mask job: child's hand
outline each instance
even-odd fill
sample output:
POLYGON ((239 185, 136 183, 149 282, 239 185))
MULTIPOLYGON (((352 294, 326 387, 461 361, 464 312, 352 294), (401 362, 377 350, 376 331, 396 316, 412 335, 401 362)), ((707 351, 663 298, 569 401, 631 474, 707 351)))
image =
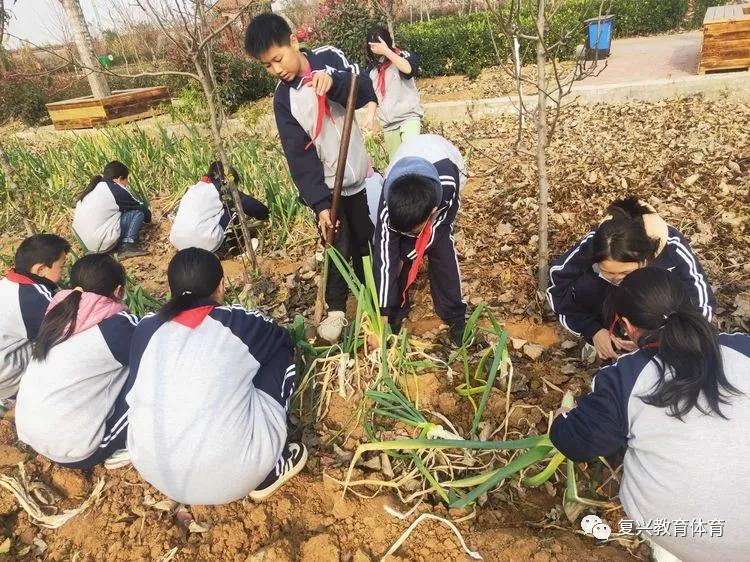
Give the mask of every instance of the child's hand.
MULTIPOLYGON (((331 210, 327 209, 320 212, 318 216, 318 225, 324 237, 327 236, 328 231, 334 228, 330 215, 330 211, 331 210)), ((338 227, 338 223, 336 226, 338 227)))
POLYGON ((618 358, 618 354, 615 350, 608 330, 604 329, 600 329, 593 337, 593 344, 600 359, 604 360, 611 359, 615 360, 618 358))
POLYGON ((371 51, 374 55, 383 56, 388 56, 386 55, 392 51, 387 44, 382 38, 378 37, 379 41, 377 42, 368 42, 371 51))
POLYGON ((312 79, 308 84, 308 86, 312 87, 315 91, 318 96, 326 95, 331 88, 333 84, 333 79, 328 73, 320 71, 313 74, 312 79))
POLYGON ((375 120, 374 116, 367 116, 364 121, 362 125, 363 130, 364 130, 371 133, 375 132, 376 127, 375 120))

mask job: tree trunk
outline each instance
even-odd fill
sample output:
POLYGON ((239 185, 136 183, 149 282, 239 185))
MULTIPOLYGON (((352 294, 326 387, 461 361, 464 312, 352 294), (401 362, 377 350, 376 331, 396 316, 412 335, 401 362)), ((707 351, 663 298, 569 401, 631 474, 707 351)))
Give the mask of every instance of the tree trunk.
POLYGON ((548 139, 547 122, 546 99, 546 55, 544 43, 545 35, 545 16, 546 0, 537 0, 537 72, 538 104, 536 118, 537 141, 536 160, 538 176, 539 229, 538 252, 538 286, 540 291, 545 291, 548 285, 549 256, 548 241, 548 183, 546 159, 546 154, 548 139))
MULTIPOLYGON (((198 55, 193 61, 202 86, 207 103, 215 154, 222 163, 226 174, 229 175, 231 163, 224 146, 221 135, 222 121, 220 113, 221 108, 217 106, 216 86, 212 76, 205 69, 198 55)), ((239 193, 233 180, 228 183, 240 227, 243 247, 245 252, 250 259, 253 271, 257 272, 257 260, 251 244, 251 239, 247 224, 247 219, 243 210, 239 193)), ((246 285, 250 283, 247 272, 243 270, 246 285)), ((206 52, 204 56, 211 56, 210 52, 206 52)), ((205 65, 210 67, 210 61, 205 65)))
POLYGON ((81 63, 85 68, 92 93, 95 99, 99 99, 111 95, 111 91, 104 75, 96 71, 99 67, 99 63, 94 53, 92 39, 80 5, 79 0, 61 0, 63 6, 66 13, 67 19, 73 33, 75 42, 81 63))
POLYGON ((18 188, 13 178, 13 171, 9 160, 1 143, 0 145, 0 164, 5 180, 5 184, 6 190, 15 200, 14 206, 16 211, 22 219, 27 235, 30 236, 37 232, 32 221, 28 216, 26 205, 22 193, 18 188))

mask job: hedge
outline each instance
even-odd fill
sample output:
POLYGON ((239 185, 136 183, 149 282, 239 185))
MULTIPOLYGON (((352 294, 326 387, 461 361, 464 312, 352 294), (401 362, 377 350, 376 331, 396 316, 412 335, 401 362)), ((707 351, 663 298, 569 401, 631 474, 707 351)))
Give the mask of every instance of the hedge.
MULTIPOLYGON (((495 31, 495 39, 501 59, 507 58, 510 54, 507 43, 500 30, 502 14, 477 13, 463 16, 449 16, 418 23, 401 25, 397 32, 398 43, 423 55, 421 65, 425 75, 464 74, 475 77, 482 68, 497 63, 498 59, 490 31, 490 24, 495 31)), ((688 7, 688 0, 611 0, 611 13, 615 15, 614 34, 618 37, 653 34, 678 29, 685 19, 688 7)), ((564 32, 567 37, 566 43, 559 54, 564 57, 572 54, 584 35, 583 20, 597 15, 599 3, 588 0, 570 0, 559 8, 550 22, 548 34, 551 43, 556 42, 564 32)), ((522 33, 535 34, 534 2, 525 2, 520 17, 522 33)), ((534 60, 533 48, 521 54, 527 62, 534 60)))

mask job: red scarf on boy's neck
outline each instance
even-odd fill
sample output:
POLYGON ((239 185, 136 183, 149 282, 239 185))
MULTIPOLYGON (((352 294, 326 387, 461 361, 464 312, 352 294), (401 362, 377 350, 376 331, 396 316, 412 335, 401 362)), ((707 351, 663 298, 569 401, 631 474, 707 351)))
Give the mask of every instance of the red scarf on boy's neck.
MULTIPOLYGON (((387 61, 378 67, 378 72, 376 88, 380 91, 382 97, 384 97, 386 93, 386 70, 392 65, 392 61, 387 61)), ((394 54, 400 55, 402 50, 395 48, 393 50, 394 54)))
MULTIPOLYGON (((327 115, 333 122, 333 119, 327 99, 327 95, 318 95, 316 93, 318 105, 317 110, 316 125, 312 136, 310 142, 306 145, 305 150, 309 149, 313 145, 315 140, 321 135, 324 119, 327 115)), ((311 66, 302 78, 301 86, 304 86, 311 82, 313 77, 312 69, 311 66)))
POLYGON ((401 306, 405 306, 408 290, 415 280, 418 274, 419 269, 423 260, 426 249, 432 234, 432 222, 430 218, 427 222, 418 236, 415 245, 415 249, 416 255, 414 260, 408 273, 406 283, 402 295, 402 301, 401 306))

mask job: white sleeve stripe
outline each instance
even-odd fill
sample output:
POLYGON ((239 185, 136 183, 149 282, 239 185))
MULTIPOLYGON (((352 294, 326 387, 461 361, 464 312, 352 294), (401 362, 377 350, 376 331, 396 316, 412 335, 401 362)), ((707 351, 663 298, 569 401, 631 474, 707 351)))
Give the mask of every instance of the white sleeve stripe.
POLYGON ((580 337, 581 335, 580 333, 575 331, 571 329, 567 322, 566 316, 564 315, 559 315, 559 319, 564 328, 577 337, 580 337))
POLYGON ((125 311, 122 311, 118 313, 118 315, 123 317, 129 321, 133 326, 137 326, 138 325, 138 321, 137 316, 134 315, 125 311))
POLYGON ((674 246, 677 254, 684 260, 687 265, 691 276, 693 277, 695 286, 698 292, 698 306, 702 309, 705 316, 710 320, 712 313, 711 308, 708 304, 708 292, 704 276, 699 273, 695 259, 677 237, 668 239, 668 243, 674 246))
POLYGON ((46 287, 42 285, 38 284, 33 284, 33 286, 37 291, 38 292, 49 301, 53 300, 52 299, 52 295, 50 290, 46 287))
MULTIPOLYGON (((562 264, 550 268, 549 275, 551 285, 547 290, 547 297, 553 312, 558 312, 556 311, 551 292, 556 285, 553 275, 556 272, 565 268, 569 261, 579 252, 582 245, 590 239, 596 232, 591 231, 582 239, 562 264)), ((566 327, 567 329, 574 333, 571 329, 566 327)))
POLYGON ((390 234, 387 222, 388 215, 387 206, 384 206, 380 216, 381 222, 381 233, 380 250, 381 254, 380 283, 379 299, 381 308, 385 308, 387 304, 388 287, 389 281, 388 274, 390 258, 388 250, 390 234))

